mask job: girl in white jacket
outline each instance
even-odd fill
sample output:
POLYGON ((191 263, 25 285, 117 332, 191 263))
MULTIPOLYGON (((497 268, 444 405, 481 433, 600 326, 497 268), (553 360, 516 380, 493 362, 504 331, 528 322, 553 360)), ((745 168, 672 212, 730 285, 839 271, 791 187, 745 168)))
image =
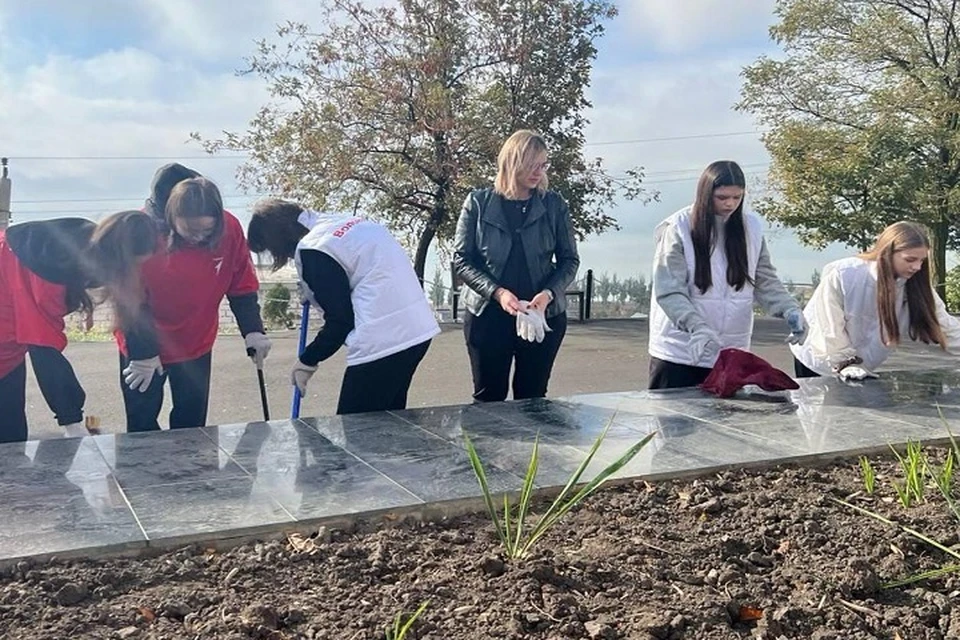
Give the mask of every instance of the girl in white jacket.
POLYGON ((802 377, 836 374, 843 380, 859 380, 876 376, 872 371, 886 360, 892 350, 904 339, 936 344, 954 354, 960 354, 960 322, 948 313, 943 302, 934 292, 929 265, 930 242, 924 228, 915 223, 902 221, 888 226, 878 237, 872 249, 858 256, 839 260, 825 265, 821 281, 804 310, 809 329, 804 343, 791 346, 795 361, 795 376, 802 377))
POLYGON ((650 368, 649 389, 697 386, 705 380, 715 363, 721 349, 731 347, 750 350, 755 303, 771 315, 786 319, 791 332, 788 340, 800 342, 805 329, 801 308, 781 282, 770 260, 759 217, 744 208, 745 178, 741 168, 733 161, 717 161, 708 166, 700 177, 693 205, 679 211, 662 222, 656 229, 657 244, 654 261, 649 340, 650 368))

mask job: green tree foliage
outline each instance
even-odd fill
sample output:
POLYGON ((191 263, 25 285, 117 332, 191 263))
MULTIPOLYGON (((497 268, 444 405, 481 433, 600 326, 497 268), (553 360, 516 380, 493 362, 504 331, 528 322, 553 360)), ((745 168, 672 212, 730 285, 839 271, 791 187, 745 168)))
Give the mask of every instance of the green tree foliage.
POLYGON ((604 0, 403 0, 381 7, 354 0, 319 0, 324 14, 317 25, 289 23, 278 29, 278 42, 262 40, 247 69, 267 81, 272 97, 242 133, 225 132, 223 139, 202 141, 207 151, 240 150, 251 155, 238 176, 243 186, 301 200, 317 208, 363 212, 384 222, 414 250, 414 266, 421 279, 431 242, 451 239, 462 201, 470 189, 491 184, 499 145, 516 129, 533 128, 545 135, 551 148, 551 185, 567 198, 580 237, 617 227, 609 212, 617 197, 650 199, 641 186, 642 172, 638 167, 614 178, 604 171, 601 159, 584 156, 585 95, 604 22, 616 16, 614 5, 604 0))
POLYGON ((267 290, 266 297, 263 303, 263 312, 264 320, 271 324, 289 329, 294 326, 294 315, 290 310, 291 292, 283 283, 276 283, 267 290))
POLYGON ((763 57, 743 71, 745 80, 738 108, 754 114, 770 130, 763 138, 772 159, 770 178, 773 196, 762 200, 756 208, 771 220, 796 229, 802 241, 819 248, 835 240, 865 250, 884 226, 904 218, 925 224, 932 231, 937 282, 944 283, 946 250, 960 241, 960 69, 960 40, 957 33, 959 0, 778 0, 775 10, 778 20, 770 35, 786 54, 778 59, 763 57))

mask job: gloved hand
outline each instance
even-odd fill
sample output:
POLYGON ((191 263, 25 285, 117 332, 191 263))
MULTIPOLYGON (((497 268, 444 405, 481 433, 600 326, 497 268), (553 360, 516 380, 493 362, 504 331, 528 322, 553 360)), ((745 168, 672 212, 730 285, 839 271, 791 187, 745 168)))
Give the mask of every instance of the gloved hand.
POLYGON ((299 391, 301 396, 305 396, 307 384, 314 373, 318 370, 318 366, 307 365, 298 360, 297 361, 291 372, 291 382, 299 391))
POLYGON ((258 369, 262 369, 264 361, 268 354, 272 346, 270 339, 264 334, 259 332, 253 332, 245 335, 245 344, 247 353, 251 358, 258 369))
POLYGON ((307 285, 302 281, 298 281, 297 286, 300 306, 310 303, 310 297, 308 291, 307 285))
POLYGON ((130 389, 145 392, 152 382, 154 375, 163 375, 164 371, 159 356, 155 356, 145 360, 133 360, 129 362, 127 367, 123 370, 124 380, 127 385, 130 389))
POLYGON ((721 348, 720 339, 718 335, 706 325, 702 325, 692 332, 689 344, 691 355, 695 366, 701 366, 701 362, 712 360, 716 358, 721 348))
POLYGON ((799 344, 803 342, 807 331, 807 326, 802 312, 798 307, 788 312, 784 317, 787 322, 791 332, 786 340, 790 344, 799 344))
POLYGON ((547 322, 545 316, 545 312, 539 308, 530 306, 527 310, 526 314, 534 330, 534 338, 537 343, 543 342, 546 333, 552 331, 547 322))
POLYGON ((64 437, 83 437, 90 434, 86 427, 84 422, 78 422, 72 424, 64 425, 64 437))
POLYGON ((535 307, 530 306, 529 302, 524 301, 520 301, 518 312, 516 316, 517 335, 527 341, 540 343, 544 340, 546 332, 551 331, 545 319, 544 313, 535 307))
POLYGON ((837 373, 840 380, 845 381, 859 381, 868 378, 879 378, 876 374, 858 365, 854 364, 852 365, 848 365, 837 373))
POLYGON ((527 315, 527 311, 530 305, 529 301, 522 300, 517 302, 518 308, 516 315, 516 327, 517 335, 527 341, 533 341, 535 338, 535 332, 531 320, 527 315))

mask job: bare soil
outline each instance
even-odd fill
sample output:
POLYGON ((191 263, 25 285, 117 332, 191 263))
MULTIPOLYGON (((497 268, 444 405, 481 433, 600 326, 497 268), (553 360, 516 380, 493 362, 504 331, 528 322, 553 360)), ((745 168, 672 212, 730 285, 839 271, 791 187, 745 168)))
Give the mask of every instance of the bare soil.
POLYGON ((950 556, 834 501, 843 498, 914 527, 949 547, 958 545, 958 522, 932 488, 924 502, 906 509, 894 500, 890 480, 899 476, 891 458, 876 459, 878 492, 867 497, 854 459, 814 469, 786 466, 764 471, 728 471, 699 479, 627 484, 604 489, 574 511, 523 561, 504 561, 485 513, 439 522, 361 523, 351 530, 319 530, 314 537, 270 540, 218 552, 197 545, 150 558, 79 561, 22 562, 0 574, 0 637, 29 640, 55 638, 143 638, 380 639, 395 616, 430 601, 406 638, 422 640, 564 638, 664 640, 736 638, 846 640, 870 639, 935 640, 960 637, 960 575, 943 577, 903 587, 884 588, 884 583, 950 563, 950 556))

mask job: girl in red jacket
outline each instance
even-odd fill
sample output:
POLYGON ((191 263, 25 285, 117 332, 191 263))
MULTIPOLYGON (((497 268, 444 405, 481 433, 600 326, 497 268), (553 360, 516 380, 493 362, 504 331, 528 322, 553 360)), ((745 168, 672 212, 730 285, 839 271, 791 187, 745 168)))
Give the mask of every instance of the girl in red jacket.
POLYGON ((116 333, 120 352, 121 380, 128 432, 158 430, 164 383, 169 380, 173 406, 168 420, 171 429, 206 425, 211 367, 211 353, 219 328, 219 307, 226 295, 253 360, 260 369, 271 345, 264 332, 258 300, 259 285, 241 225, 233 215, 223 209, 221 195, 215 184, 179 164, 162 167, 156 174, 147 207, 162 234, 156 254, 143 264, 140 275, 145 294, 139 323, 116 333))
POLYGON ((110 216, 98 225, 86 219, 70 218, 22 223, 0 232, 0 405, 3 409, 3 418, 0 422, 0 442, 26 441, 28 434, 25 407, 26 357, 28 352, 42 394, 68 436, 86 435, 83 425, 84 392, 72 367, 62 353, 67 344, 64 317, 75 312, 93 313, 94 302, 88 290, 102 287, 110 298, 115 300, 119 317, 136 323, 136 304, 131 308, 127 303, 136 299, 139 288, 136 280, 137 264, 154 251, 156 235, 150 219, 140 211, 127 211, 110 216))

